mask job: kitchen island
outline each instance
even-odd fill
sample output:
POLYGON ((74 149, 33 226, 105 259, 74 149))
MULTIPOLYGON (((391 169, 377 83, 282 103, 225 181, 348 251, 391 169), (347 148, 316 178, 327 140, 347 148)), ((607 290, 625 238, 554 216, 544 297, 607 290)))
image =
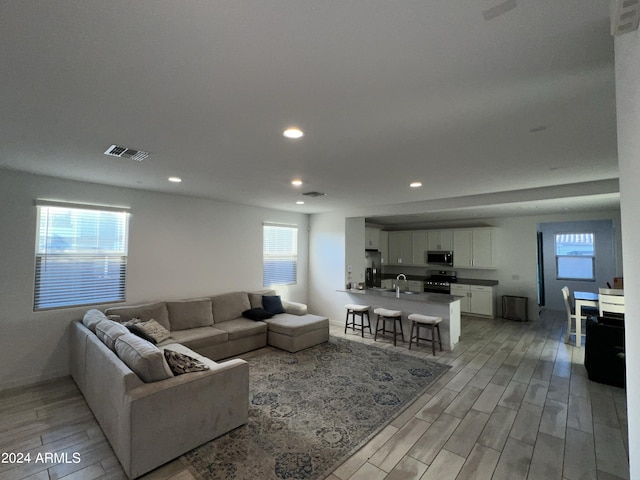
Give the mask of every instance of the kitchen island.
POLYGON ((370 288, 361 290, 354 289, 350 290, 339 290, 347 295, 349 299, 344 303, 366 304, 371 306, 371 320, 372 330, 375 330, 377 316, 372 313, 374 309, 380 307, 393 310, 399 310, 403 311, 402 320, 405 342, 409 342, 409 336, 411 332, 411 323, 406 317, 412 313, 442 317, 443 321, 440 325, 440 329, 442 337, 442 345, 444 350, 453 350, 459 341, 461 329, 460 310, 460 297, 445 294, 431 293, 423 293, 401 292, 398 297, 395 291, 378 288, 370 288))

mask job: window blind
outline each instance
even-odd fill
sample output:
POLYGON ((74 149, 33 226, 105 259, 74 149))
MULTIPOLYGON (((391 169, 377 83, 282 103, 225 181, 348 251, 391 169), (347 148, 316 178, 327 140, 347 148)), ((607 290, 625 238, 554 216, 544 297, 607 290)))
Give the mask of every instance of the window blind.
POLYGON ((128 234, 128 212, 114 209, 101 210, 96 207, 77 207, 37 205, 38 213, 37 238, 35 261, 34 311, 75 306, 124 301, 127 264, 128 234))
POLYGON ((290 226, 270 224, 263 224, 263 286, 296 284, 297 280, 297 238, 298 230, 296 226, 290 226))

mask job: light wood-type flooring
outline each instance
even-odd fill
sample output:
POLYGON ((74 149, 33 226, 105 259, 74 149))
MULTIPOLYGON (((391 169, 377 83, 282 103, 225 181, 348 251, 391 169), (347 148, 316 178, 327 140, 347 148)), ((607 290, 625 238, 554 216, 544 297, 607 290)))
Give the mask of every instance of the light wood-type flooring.
MULTIPOLYGON (((565 323, 563 313, 547 311, 538 321, 520 322, 498 319, 463 317, 461 342, 454 352, 437 352, 436 360, 451 365, 451 369, 389 425, 329 476, 327 480, 357 480, 536 479, 591 479, 608 480, 629 478, 625 390, 588 381, 583 364, 584 350, 563 343, 565 323)), ((73 381, 67 377, 55 381, 0 392, 0 452, 31 453, 31 463, 0 463, 0 480, 42 480, 121 479, 125 477, 108 443, 73 381), (38 453, 57 453, 62 463, 34 462, 38 453), (80 455, 81 463, 74 463, 73 453, 80 455)), ((193 478, 180 461, 175 460, 143 477, 147 479, 189 480, 193 478)), ((373 344, 373 335, 366 334, 364 339, 352 331, 343 335, 343 323, 331 325, 331 334, 373 344)), ((413 354, 433 359, 430 347, 425 344, 411 350, 413 354)), ((407 344, 394 347, 389 340, 379 340, 377 345, 407 351, 407 344)))

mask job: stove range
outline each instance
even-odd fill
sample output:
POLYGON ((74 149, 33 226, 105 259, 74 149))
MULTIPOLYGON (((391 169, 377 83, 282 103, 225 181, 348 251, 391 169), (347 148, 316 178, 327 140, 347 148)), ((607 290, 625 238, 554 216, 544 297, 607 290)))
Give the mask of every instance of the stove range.
POLYGON ((436 273, 432 273, 430 277, 424 281, 424 292, 450 294, 450 287, 451 283, 455 283, 457 280, 457 276, 455 271, 449 271, 443 270, 436 273))

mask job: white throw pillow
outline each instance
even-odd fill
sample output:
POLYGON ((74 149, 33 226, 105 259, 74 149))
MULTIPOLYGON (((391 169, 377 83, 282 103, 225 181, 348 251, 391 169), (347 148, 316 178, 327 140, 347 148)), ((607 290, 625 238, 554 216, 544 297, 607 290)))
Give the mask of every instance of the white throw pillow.
POLYGON ((131 333, 128 333, 119 337, 115 343, 115 349, 119 358, 146 383, 167 379, 173 376, 161 350, 149 342, 131 333))

